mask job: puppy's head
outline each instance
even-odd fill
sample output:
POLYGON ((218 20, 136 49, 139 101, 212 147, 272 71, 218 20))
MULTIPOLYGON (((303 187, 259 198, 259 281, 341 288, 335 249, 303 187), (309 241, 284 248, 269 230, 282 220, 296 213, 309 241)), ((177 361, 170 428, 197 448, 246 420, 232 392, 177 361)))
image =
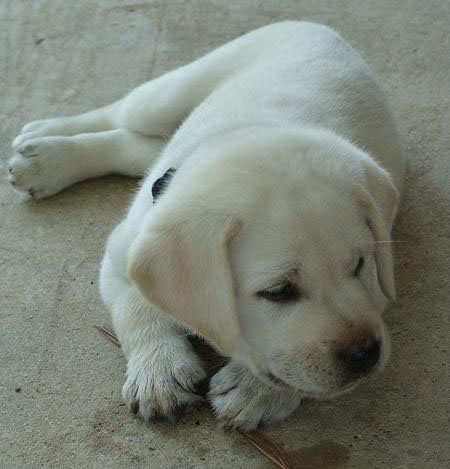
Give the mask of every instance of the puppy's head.
POLYGON ((272 135, 267 132, 244 137, 238 134, 233 142, 202 146, 192 160, 195 164, 183 166, 174 177, 170 187, 151 211, 129 253, 129 273, 146 298, 162 311, 207 338, 223 353, 245 364, 264 381, 275 386, 291 387, 314 397, 328 397, 352 388, 363 377, 384 366, 389 352, 389 339, 381 316, 386 300, 395 298, 390 243, 390 230, 397 206, 397 193, 388 175, 367 155, 332 134, 313 132, 303 134, 293 131, 272 135))

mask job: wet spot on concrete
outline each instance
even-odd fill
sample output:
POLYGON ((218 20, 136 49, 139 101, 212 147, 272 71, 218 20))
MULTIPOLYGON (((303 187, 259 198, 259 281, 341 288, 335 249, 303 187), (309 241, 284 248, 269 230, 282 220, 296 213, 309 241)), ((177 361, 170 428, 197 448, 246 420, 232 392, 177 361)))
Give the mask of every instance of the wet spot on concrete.
POLYGON ((331 469, 343 467, 350 458, 350 450, 346 447, 329 440, 323 440, 316 445, 302 448, 287 452, 287 457, 291 465, 291 469, 331 469))

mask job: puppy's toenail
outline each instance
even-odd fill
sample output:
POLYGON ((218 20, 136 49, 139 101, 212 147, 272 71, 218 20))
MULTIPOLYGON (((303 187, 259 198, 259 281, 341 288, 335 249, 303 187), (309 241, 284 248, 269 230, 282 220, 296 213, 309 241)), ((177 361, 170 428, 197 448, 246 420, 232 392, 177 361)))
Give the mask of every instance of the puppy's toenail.
POLYGON ((182 404, 174 409, 172 418, 174 422, 177 420, 181 419, 185 414, 187 409, 187 405, 186 404, 182 404))
POLYGON ((139 402, 136 401, 131 404, 131 412, 136 415, 138 413, 139 409, 139 402))

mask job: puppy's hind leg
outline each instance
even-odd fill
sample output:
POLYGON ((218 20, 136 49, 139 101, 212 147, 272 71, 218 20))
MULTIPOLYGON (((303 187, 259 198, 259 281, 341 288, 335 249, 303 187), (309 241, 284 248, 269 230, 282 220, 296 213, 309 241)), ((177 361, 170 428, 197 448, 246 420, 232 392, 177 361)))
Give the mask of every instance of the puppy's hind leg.
POLYGON ((234 41, 217 49, 195 61, 165 74, 136 88, 123 98, 107 106, 79 115, 34 121, 24 126, 20 134, 13 142, 13 149, 17 150, 28 139, 46 136, 72 136, 82 133, 102 132, 115 129, 123 128, 150 136, 169 137, 182 122, 224 79, 235 71, 237 67, 248 62, 255 53, 254 46, 249 48, 248 41, 242 43, 234 41))
POLYGON ((225 80, 235 72, 240 66, 244 66, 258 53, 259 47, 258 43, 246 41, 233 41, 188 64, 169 72, 136 88, 114 105, 113 120, 116 126, 149 135, 168 136, 172 134, 188 115, 218 87, 225 80))
POLYGON ((102 132, 81 134, 73 136, 48 136, 32 138, 23 142, 8 163, 8 179, 15 189, 27 193, 35 199, 39 199, 50 196, 79 181, 111 174, 121 174, 134 177, 140 177, 145 175, 146 170, 159 155, 165 143, 163 139, 156 137, 150 137, 122 129, 118 129, 102 132))
POLYGON ((48 136, 72 136, 83 133, 101 132, 123 128, 150 136, 169 137, 188 115, 211 91, 223 77, 227 70, 218 71, 218 64, 224 63, 220 53, 214 52, 192 63, 167 73, 136 88, 121 99, 111 104, 89 112, 77 115, 33 121, 24 126, 19 134, 12 143, 13 150, 20 148, 24 142, 33 138, 48 136))

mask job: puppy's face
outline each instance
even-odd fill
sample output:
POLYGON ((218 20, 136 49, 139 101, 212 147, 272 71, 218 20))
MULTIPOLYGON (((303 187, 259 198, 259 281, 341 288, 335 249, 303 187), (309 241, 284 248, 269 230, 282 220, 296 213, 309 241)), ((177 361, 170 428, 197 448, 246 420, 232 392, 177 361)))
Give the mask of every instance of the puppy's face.
POLYGON ((375 255, 377 244, 365 214, 351 190, 342 191, 331 183, 325 185, 314 179, 302 186, 282 188, 261 199, 247 223, 243 222, 241 229, 230 245, 231 266, 235 281, 241 340, 235 352, 235 358, 250 367, 255 374, 265 381, 278 386, 291 386, 315 397, 326 397, 350 388, 366 375, 383 367, 389 353, 389 341, 380 312, 384 302, 379 283, 375 255))
POLYGON ((389 341, 381 315, 386 299, 395 297, 389 234, 397 203, 397 195, 388 175, 375 164, 372 159, 349 144, 330 134, 293 132, 275 136, 264 133, 249 139, 237 139, 237 144, 219 144, 202 148, 193 165, 182 168, 142 225, 141 232, 129 251, 129 274, 149 301, 163 311, 207 338, 223 353, 246 365, 265 382, 274 386, 295 388, 307 395, 318 397, 328 397, 350 389, 365 376, 383 367, 389 354, 389 341))

